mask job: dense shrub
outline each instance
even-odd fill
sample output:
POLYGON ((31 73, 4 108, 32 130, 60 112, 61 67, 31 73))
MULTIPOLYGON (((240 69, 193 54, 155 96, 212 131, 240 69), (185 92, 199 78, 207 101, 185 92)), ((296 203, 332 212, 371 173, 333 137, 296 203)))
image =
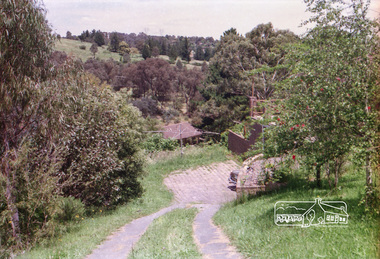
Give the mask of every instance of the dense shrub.
POLYGON ((146 152, 151 153, 161 151, 167 151, 165 150, 171 151, 175 150, 178 146, 178 141, 173 139, 164 139, 161 134, 154 134, 148 138, 144 141, 143 146, 146 151, 146 152))
POLYGON ((161 111, 158 106, 158 102, 157 101, 150 98, 140 98, 142 99, 138 99, 132 102, 132 104, 140 110, 144 117, 152 116, 156 116, 161 114, 161 111))
POLYGON ((59 51, 55 51, 51 54, 50 58, 50 62, 51 62, 53 66, 60 66, 66 62, 68 57, 66 53, 64 52, 59 51))
MULTIPOLYGON (((81 199, 84 204, 89 205, 105 206, 117 204, 127 200, 131 197, 123 192, 130 188, 124 178, 136 181, 138 175, 142 170, 142 161, 138 156, 139 135, 141 120, 136 109, 126 104, 123 98, 117 98, 108 87, 94 86, 99 83, 86 76, 73 77, 73 81, 62 82, 66 90, 72 93, 76 98, 67 97, 62 100, 62 115, 61 119, 64 131, 69 134, 62 138, 62 143, 65 147, 65 152, 59 183, 65 196, 71 196, 81 199)), ((131 185, 136 186, 135 182, 131 185)))
POLYGON ((83 203, 78 199, 76 199, 72 197, 66 197, 68 198, 63 198, 59 201, 57 214, 56 216, 58 220, 63 221, 70 221, 81 218, 85 213, 85 207, 83 203))

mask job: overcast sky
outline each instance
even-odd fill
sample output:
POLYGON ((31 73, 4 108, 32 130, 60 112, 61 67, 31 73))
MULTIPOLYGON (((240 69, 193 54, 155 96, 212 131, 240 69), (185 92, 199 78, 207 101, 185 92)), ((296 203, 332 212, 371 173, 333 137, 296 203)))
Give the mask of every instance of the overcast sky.
MULTIPOLYGON (((299 28, 301 22, 307 19, 306 6, 302 0, 44 0, 47 11, 47 18, 56 33, 65 37, 67 30, 78 36, 82 31, 94 29, 109 32, 116 31, 126 33, 135 33, 144 32, 151 35, 202 36, 209 36, 219 39, 223 32, 232 27, 237 29, 239 33, 244 34, 248 32, 260 23, 272 22, 276 29, 289 29, 298 34, 305 32, 305 28, 299 28)), ((372 0, 370 15, 374 17, 380 17, 380 0, 372 0)))

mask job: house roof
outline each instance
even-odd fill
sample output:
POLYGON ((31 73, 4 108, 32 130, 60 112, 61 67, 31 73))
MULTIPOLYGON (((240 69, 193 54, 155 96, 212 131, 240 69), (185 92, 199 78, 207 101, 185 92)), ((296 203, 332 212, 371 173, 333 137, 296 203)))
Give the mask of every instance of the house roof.
POLYGON ((182 123, 169 125, 164 127, 163 136, 165 139, 169 138, 180 139, 184 139, 193 137, 197 137, 203 134, 202 133, 199 129, 198 129, 194 127, 189 123, 188 122, 184 122, 182 123))

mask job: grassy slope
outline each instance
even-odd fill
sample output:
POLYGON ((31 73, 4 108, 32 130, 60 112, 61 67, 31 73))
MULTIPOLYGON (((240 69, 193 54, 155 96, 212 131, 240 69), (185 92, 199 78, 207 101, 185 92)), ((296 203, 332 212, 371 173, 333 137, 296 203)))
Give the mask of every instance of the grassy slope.
MULTIPOLYGON (((92 44, 87 42, 83 42, 75 40, 63 39, 57 40, 54 49, 59 51, 63 51, 69 55, 79 58, 84 62, 89 58, 93 58, 93 54, 90 50, 92 44), (84 45, 87 49, 83 50, 78 47, 84 45)), ((120 56, 118 53, 114 53, 107 50, 107 46, 103 45, 104 46, 98 47, 98 51, 95 56, 97 58, 103 60, 107 60, 111 58, 116 61, 120 61, 120 56)), ((141 55, 133 54, 131 57, 132 62, 136 62, 142 59, 141 55)))
POLYGON ((378 258, 379 235, 378 235, 379 227, 375 218, 365 218, 364 206, 358 206, 364 192, 365 177, 364 173, 351 173, 343 176, 339 189, 333 193, 328 189, 313 189, 302 182, 280 191, 258 197, 247 199, 239 204, 238 202, 230 203, 217 212, 214 218, 215 222, 223 228, 232 241, 245 256, 256 258, 378 258), (274 206, 277 201, 314 201, 318 196, 326 200, 346 201, 348 208, 349 222, 347 227, 311 227, 307 228, 293 227, 279 227, 274 224, 274 206))
POLYGON ((171 172, 209 164, 213 162, 226 161, 226 150, 218 146, 207 146, 203 148, 190 147, 186 149, 183 157, 179 157, 181 152, 177 151, 158 156, 146 166, 147 173, 141 181, 145 190, 143 197, 133 201, 112 211, 104 212, 99 210, 97 215, 93 217, 81 219, 77 222, 73 222, 65 226, 66 230, 63 234, 48 240, 24 254, 19 256, 19 258, 78 258, 82 258, 89 253, 111 233, 134 219, 151 214, 166 206, 170 205, 172 199, 172 195, 163 184, 163 179, 171 172))
POLYGON ((155 220, 135 246, 132 253, 130 254, 129 259, 148 258, 202 258, 193 239, 193 233, 192 224, 197 213, 197 209, 194 208, 190 209, 177 209, 155 220))
MULTIPOLYGON (((79 58, 84 62, 89 58, 93 58, 93 54, 90 50, 92 43, 84 42, 79 41, 61 38, 61 40, 57 40, 54 47, 55 50, 64 52, 72 56, 79 58), (78 48, 83 45, 87 48, 84 50, 78 48)), ((95 56, 98 59, 103 60, 107 60, 111 58, 116 61, 120 61, 120 55, 117 53, 111 52, 107 50, 107 45, 102 45, 104 46, 98 47, 98 51, 95 56)), ((199 70, 202 65, 203 61, 194 60, 189 63, 185 61, 182 62, 188 69, 199 68, 199 70)), ((143 60, 141 54, 131 54, 131 62, 134 63, 143 60)), ((169 56, 161 55, 158 57, 164 60, 169 61, 169 56)))

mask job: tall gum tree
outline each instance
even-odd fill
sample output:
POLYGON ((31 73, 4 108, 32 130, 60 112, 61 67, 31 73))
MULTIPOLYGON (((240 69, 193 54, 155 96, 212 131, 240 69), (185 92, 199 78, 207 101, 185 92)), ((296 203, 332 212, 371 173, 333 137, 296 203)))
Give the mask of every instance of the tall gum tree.
POLYGON ((52 37, 42 8, 36 0, 22 0, 16 1, 4 0, 0 6, 0 89, 0 147, 1 173, 6 182, 5 192, 7 207, 11 214, 12 235, 16 240, 20 240, 20 229, 18 208, 15 204, 17 199, 16 180, 16 176, 12 169, 17 160, 21 145, 26 139, 29 132, 37 128, 38 120, 38 110, 41 100, 35 99, 35 93, 39 91, 39 83, 47 75, 46 66, 52 45, 52 37))

